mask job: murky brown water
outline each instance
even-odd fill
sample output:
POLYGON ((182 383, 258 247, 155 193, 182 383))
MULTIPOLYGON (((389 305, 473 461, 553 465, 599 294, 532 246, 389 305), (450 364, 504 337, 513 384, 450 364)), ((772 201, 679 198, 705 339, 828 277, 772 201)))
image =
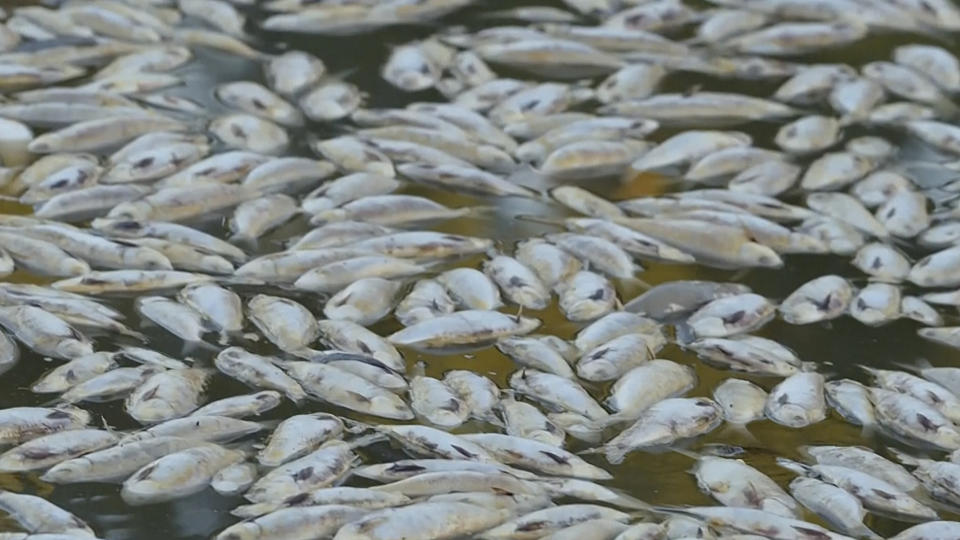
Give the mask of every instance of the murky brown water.
MULTIPOLYGON (((96 484, 49 486, 33 475, 0 475, 0 488, 43 495, 89 522, 100 535, 110 539, 165 540, 206 538, 236 520, 228 513, 242 499, 221 497, 210 490, 172 503, 133 508, 120 501, 119 486, 96 484)), ((795 349, 804 361, 815 362, 822 373, 865 380, 858 364, 883 367, 925 359, 936 365, 955 365, 958 352, 916 338, 916 323, 902 321, 878 328, 869 328, 848 317, 826 324, 794 327, 775 320, 758 333, 795 349)), ((343 75, 369 93, 369 107, 401 106, 412 101, 443 100, 433 92, 405 95, 388 86, 377 74, 390 46, 423 37, 455 24, 477 28, 498 22, 476 17, 485 10, 529 3, 501 0, 487 2, 428 25, 397 27, 356 37, 336 38, 275 35, 258 35, 268 49, 296 48, 310 51, 323 59, 331 72, 343 75)), ((799 444, 858 444, 880 449, 895 442, 850 426, 833 413, 827 420, 805 429, 792 430, 767 421, 750 424, 751 436, 722 427, 692 445, 720 442, 749 447, 745 460, 785 485, 793 476, 772 464, 776 455, 797 459, 799 444)), ((472 197, 420 187, 407 187, 404 192, 426 195, 448 205, 490 207, 472 216, 435 225, 438 230, 497 238, 502 249, 510 250, 515 241, 559 229, 515 216, 536 215, 555 219, 566 215, 557 205, 541 201, 472 197)), ((761 294, 780 300, 808 279, 833 272, 862 283, 863 277, 843 258, 812 256, 787 256, 785 269, 732 272, 693 266, 649 264, 639 278, 651 284, 680 279, 740 280, 761 294)), ((709 498, 699 492, 688 470, 692 460, 678 453, 631 453, 623 464, 611 468, 616 477, 610 484, 654 504, 713 504, 709 498)), ((176 92, 203 102, 215 115, 225 109, 212 98, 216 82, 245 79, 262 81, 259 66, 215 52, 198 51, 197 60, 179 71, 189 83, 176 92)), ((449 369, 469 369, 489 375, 503 388, 514 364, 492 347, 464 354, 429 355, 409 350, 405 352, 409 369, 422 360, 429 375, 439 376, 449 369)), ((43 404, 48 398, 30 393, 27 386, 52 365, 26 350, 18 367, 3 375, 0 407, 43 404)), ((888 57, 892 47, 916 40, 914 36, 886 34, 871 37, 855 46, 809 57, 802 61, 860 63, 888 57)), ((623 181, 593 182, 584 186, 614 200, 680 189, 684 186, 669 178, 647 175, 623 181)), ((687 352, 670 345, 659 356, 696 367, 700 383, 689 395, 708 395, 724 378, 735 376, 752 380, 769 391, 779 380, 720 371, 704 365, 687 352)), ((664 91, 681 90, 699 85, 706 89, 769 95, 777 85, 712 80, 701 76, 674 74, 667 79, 664 91)), ((541 331, 569 338, 582 326, 566 321, 554 305, 540 313, 523 313, 544 319, 541 331)), ((117 402, 89 407, 117 429, 138 428, 117 402)), ((306 220, 298 220, 267 236, 257 248, 262 252, 276 251, 281 241, 306 231, 306 220)), ((181 355, 181 342, 157 327, 144 327, 152 347, 174 356, 181 355)), ((208 392, 209 401, 248 391, 244 385, 218 375, 208 392)), ((771 147, 776 124, 755 123, 737 127, 751 134, 757 146, 771 147)), ((289 402, 263 416, 265 421, 281 419, 294 413, 331 410, 313 401, 298 411, 289 402)), ((298 136, 295 151, 307 155, 306 142, 309 136, 326 136, 339 130, 314 124, 298 136)), ((905 523, 870 516, 868 525, 886 536, 907 527, 905 523)), ((381 443, 362 451, 366 458, 382 460, 399 456, 387 443, 381 443)), ((617 289, 624 303, 642 291, 639 282, 620 282, 617 289)), ((292 296, 319 314, 324 298, 317 295, 297 293, 292 296)), ((139 320, 131 309, 131 299, 118 296, 110 302, 128 314, 130 322, 139 320)), ((28 213, 29 208, 0 200, 0 213, 28 213)), ((6 279, 16 282, 44 283, 20 271, 6 279)), ((384 335, 400 326, 390 319, 372 329, 384 335)), ((212 355, 210 351, 191 351, 201 365, 209 365, 212 355)), ((109 349, 114 345, 114 336, 99 336, 98 348, 109 349)), ((587 386, 599 397, 606 393, 606 385, 587 386)), ((238 287, 237 292, 247 297, 258 291, 238 287)), ((216 232, 223 224, 210 222, 203 227, 216 232)), ((673 133, 664 129, 654 134, 659 140, 673 133)), ((479 263, 479 259, 456 262, 458 266, 479 263)), ((589 459, 609 468, 598 456, 589 459)), ((477 430, 477 426, 467 424, 462 431, 477 430)), ((244 346, 267 350, 261 343, 244 346)), ((879 133, 897 140, 897 133, 879 133)), ((863 134, 861 130, 851 130, 850 136, 863 134)), ((943 512, 946 519, 959 517, 943 512)))

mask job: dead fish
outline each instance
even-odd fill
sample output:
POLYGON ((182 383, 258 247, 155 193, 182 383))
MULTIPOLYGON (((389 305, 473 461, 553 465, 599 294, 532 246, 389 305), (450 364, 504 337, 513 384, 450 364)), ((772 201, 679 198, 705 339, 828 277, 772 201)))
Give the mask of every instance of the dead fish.
POLYGON ((828 98, 830 105, 835 111, 843 116, 842 121, 861 120, 866 118, 874 108, 884 100, 885 92, 879 84, 867 78, 858 78, 847 81, 842 81, 835 85, 828 98))
POLYGON ((786 151, 795 154, 804 154, 817 152, 825 149, 835 144, 839 137, 840 124, 835 118, 815 115, 807 116, 785 125, 779 130, 775 138, 775 143, 786 151))
POLYGON ((667 72, 662 66, 642 63, 638 63, 625 66, 612 74, 605 79, 597 86, 596 93, 597 100, 605 104, 611 104, 630 99, 640 99, 649 97, 654 93, 667 72))
POLYGON ((397 318, 405 327, 424 320, 451 313, 456 309, 455 302, 451 299, 442 285, 431 279, 418 280, 412 290, 397 304, 394 313, 397 318))
POLYGON ((313 397, 341 407, 376 416, 401 420, 413 419, 414 414, 400 398, 388 390, 373 383, 364 378, 334 366, 309 362, 288 362, 284 366, 290 376, 299 382, 306 392, 313 397))
POLYGON ((927 211, 927 198, 923 194, 911 191, 901 191, 891 197, 877 209, 876 216, 886 230, 892 235, 903 238, 912 238, 929 227, 930 221, 927 211))
POLYGON ((374 278, 389 279, 409 277, 424 273, 429 269, 429 265, 417 263, 408 259, 370 254, 327 263, 304 273, 294 281, 294 287, 303 290, 321 292, 331 292, 344 288, 357 279, 374 278))
POLYGON ((726 380, 714 389, 712 397, 723 410, 724 418, 726 422, 742 429, 749 423, 763 418, 765 405, 768 398, 767 392, 753 383, 742 379, 731 378, 726 380))
POLYGON ((320 80, 326 71, 324 63, 318 58, 308 53, 301 51, 292 50, 268 59, 264 67, 264 75, 269 86, 274 90, 282 95, 289 96, 294 96, 320 80))
POLYGON ((903 437, 942 449, 951 450, 960 447, 960 434, 951 422, 935 408, 920 400, 906 394, 878 388, 870 388, 870 397, 876 411, 876 416, 880 425, 903 437))
POLYGON ((284 351, 291 352, 303 349, 316 340, 320 333, 320 329, 314 316, 302 305, 292 300, 260 294, 248 301, 249 318, 265 336, 279 348, 284 351))
POLYGON ((313 121, 326 122, 338 120, 347 116, 360 107, 364 100, 364 96, 355 85, 342 81, 332 80, 318 84, 299 98, 298 103, 304 114, 313 121))
MULTIPOLYGON (((155 448, 147 442, 153 440, 168 440, 172 438, 195 441, 186 447, 195 446, 197 441, 218 442, 226 443, 247 436, 264 428, 258 423, 222 416, 210 416, 192 415, 188 417, 174 419, 125 436, 121 441, 121 447, 125 445, 140 442, 144 445, 134 445, 131 449, 131 453, 136 454, 142 451, 144 447, 155 448)), ((170 452, 165 450, 159 455, 152 456, 147 462, 170 452)), ((104 455, 103 464, 109 464, 111 457, 104 455)), ((104 454, 110 454, 110 448, 104 454)), ((120 454, 128 455, 121 450, 120 454)), ((128 471, 124 476, 130 475, 128 471)))
POLYGON ((766 415, 772 420, 780 424, 796 428, 804 427, 826 419, 826 405, 824 395, 824 379, 822 375, 816 373, 802 372, 790 376, 771 390, 765 409, 766 415))
POLYGON ((124 482, 121 493, 125 503, 133 505, 141 505, 171 500, 197 492, 207 487, 215 474, 226 466, 242 461, 244 455, 237 451, 226 449, 212 444, 204 446, 199 446, 166 455, 140 469, 124 482))
POLYGON ((338 208, 317 213, 311 221, 312 224, 321 224, 327 222, 348 220, 369 222, 382 225, 394 225, 428 220, 451 219, 465 215, 470 212, 470 208, 451 208, 422 197, 407 195, 382 195, 359 198, 338 208))
POLYGON ((653 446, 669 445, 680 439, 695 437, 712 431, 722 422, 723 416, 722 409, 712 400, 704 398, 670 398, 657 403, 642 413, 636 422, 604 445, 601 449, 611 463, 620 463, 629 452, 653 446))
POLYGON ((394 299, 400 288, 400 283, 380 278, 363 278, 355 281, 330 298, 324 308, 324 314, 331 319, 342 319, 351 320, 365 326, 372 324, 389 314, 394 305, 394 299))
POLYGON ((202 316, 190 307, 173 300, 157 296, 145 296, 137 299, 136 308, 141 315, 188 343, 202 342, 206 328, 202 316))
POLYGON ((859 249, 852 261, 853 265, 865 273, 878 280, 896 283, 905 280, 910 270, 910 262, 901 252, 886 244, 878 243, 870 243, 859 249))
POLYGON ((518 437, 522 437, 556 446, 562 446, 565 434, 561 428, 552 422, 538 409, 533 405, 510 398, 505 398, 500 401, 499 406, 507 434, 518 437))
POLYGON ((538 310, 546 308, 550 300, 550 292, 533 271, 512 257, 500 255, 489 260, 484 263, 484 272, 498 285, 508 300, 528 309, 538 310))
POLYGON ((854 296, 853 288, 847 280, 835 275, 829 275, 816 278, 802 285, 787 297, 778 308, 781 317, 790 324, 808 324, 838 317, 846 311, 854 296))
POLYGON ((162 117, 146 117, 142 116, 126 117, 104 118, 75 123, 65 128, 45 134, 33 140, 28 146, 29 151, 38 153, 69 152, 101 150, 121 145, 139 136, 156 131, 182 131, 186 129, 185 125, 178 121, 162 117))
POLYGON ((720 298, 749 292, 746 286, 733 283, 719 283, 703 281, 672 281, 657 285, 630 301, 624 306, 624 310, 660 320, 689 313, 709 302, 720 298))
POLYGON ((498 287, 495 282, 484 273, 472 268, 457 268, 441 273, 435 278, 437 282, 444 286, 448 294, 462 309, 473 310, 495 310, 503 305, 498 287))
POLYGON ((99 375, 116 366, 113 354, 101 352, 78 357, 47 372, 31 386, 31 391, 38 393, 60 393, 95 376, 99 375))
POLYGON ((642 365, 651 360, 655 352, 648 342, 647 338, 640 334, 627 334, 616 338, 594 349, 583 354, 577 361, 577 374, 582 378, 592 381, 601 381, 618 379, 632 368, 642 365))
POLYGON ((431 377, 421 376, 414 376, 410 382, 410 388, 411 410, 431 424, 449 429, 457 427, 463 423, 468 417, 470 410, 467 406, 453 390, 442 381, 431 377))
POLYGON ((861 383, 848 379, 827 381, 824 386, 827 403, 832 407, 847 421, 856 425, 868 427, 876 424, 876 417, 873 406, 870 400, 868 388, 861 383))
POLYGON ((872 283, 861 289, 851 303, 850 308, 851 316, 863 323, 869 325, 879 325, 892 321, 900 316, 901 294, 900 288, 892 284, 880 283, 872 283))
POLYGON ((934 106, 943 106, 949 103, 948 99, 936 84, 925 75, 911 68, 889 62, 877 61, 861 66, 861 73, 866 77, 875 81, 880 84, 891 94, 913 101, 934 106))
POLYGON ((546 287, 552 288, 562 281, 577 273, 582 267, 580 261, 568 252, 552 244, 540 239, 531 239, 518 244, 514 255, 517 260, 534 271, 546 287))
POLYGON ((790 518, 798 517, 800 509, 796 501, 785 492, 769 477, 741 460, 706 455, 698 457, 691 471, 695 476, 699 488, 725 506, 741 508, 751 508, 790 518))
POLYGON ((235 208, 233 216, 230 222, 230 227, 237 240, 254 241, 269 231, 278 227, 293 217, 299 211, 296 199, 283 194, 273 194, 243 202, 235 208))
POLYGON ((526 539, 541 538, 571 526, 597 519, 605 519, 618 522, 626 522, 629 514, 602 506, 587 504, 568 504, 543 509, 515 518, 485 532, 484 537, 491 539, 526 539))
POLYGON ((413 42, 392 48, 390 55, 381 70, 381 76, 388 82, 399 89, 409 92, 422 91, 434 86, 440 78, 441 67, 430 57, 422 43, 413 42))
POLYGON ((233 292, 218 285, 205 283, 185 286, 177 295, 179 300, 199 313, 219 330, 228 333, 241 331, 243 326, 243 315, 240 297, 233 292))
POLYGON ((466 310, 452 313, 423 321, 396 332, 387 338, 392 344, 420 347, 439 347, 465 344, 480 343, 506 336, 529 333, 540 325, 540 321, 536 319, 510 316, 495 311, 475 310, 466 310))
POLYGON ((784 458, 778 458, 777 463, 781 466, 808 476, 820 479, 848 491, 858 498, 864 507, 872 511, 918 519, 936 519, 936 513, 931 509, 891 484, 857 470, 839 466, 817 464, 812 466, 796 463, 784 458))
POLYGON ((913 283, 923 287, 949 287, 960 285, 960 277, 954 272, 956 258, 960 255, 960 247, 949 247, 925 257, 916 262, 909 272, 907 279, 913 283))
POLYGON ((77 516, 38 496, 16 493, 4 490, 0 492, 0 506, 21 528, 36 534, 28 535, 42 537, 48 535, 87 538, 94 538, 94 534, 90 526, 77 516))
POLYGON ((641 117, 656 120, 664 125, 685 125, 726 124, 753 120, 776 119, 795 116, 796 112, 791 107, 773 101, 740 94, 716 92, 664 93, 641 99, 634 99, 608 105, 600 108, 599 113, 631 117, 641 117))
POLYGON ((576 273, 565 280, 558 283, 554 288, 558 295, 560 308, 566 318, 573 321, 587 321, 596 319, 613 311, 618 301, 615 288, 608 278, 600 274, 584 270, 576 273))
POLYGON ((250 520, 233 525, 223 530, 216 538, 222 540, 228 540, 234 538, 292 538, 296 535, 317 534, 331 536, 344 526, 366 515, 369 510, 346 505, 328 504, 291 508, 282 508, 250 520))
POLYGON ((577 383, 573 380, 556 375, 525 368, 513 374, 510 378, 510 386, 519 393, 565 411, 578 413, 592 420, 601 420, 610 415, 577 383))
POLYGON ((116 435, 107 431, 94 429, 80 429, 55 433, 34 439, 7 451, 0 456, 0 469, 11 472, 18 472, 47 469, 61 462, 114 445, 118 439, 116 435))
POLYGON ((614 413, 604 424, 625 420, 636 420, 648 409, 662 400, 681 396, 694 387, 698 379, 691 368, 667 360, 655 359, 631 369, 618 379, 611 388, 609 397, 603 403, 614 413))
POLYGON ((210 371, 196 368, 161 371, 149 377, 128 395, 125 402, 125 410, 132 418, 144 424, 151 424, 185 416, 199 407, 203 391, 210 376, 210 371))
POLYGON ((727 337, 734 334, 747 333, 761 327, 774 317, 775 307, 762 296, 750 293, 740 295, 730 296, 711 301, 699 309, 688 318, 685 323, 691 330, 695 338, 712 337, 727 337))
POLYGON ((257 83, 248 81, 237 81, 220 85, 215 91, 216 97, 229 107, 237 109, 256 116, 262 117, 278 124, 295 127, 303 124, 303 118, 300 112, 292 105, 266 88, 257 83))
POLYGON ((282 392, 294 402, 299 403, 305 400, 307 396, 301 387, 275 364, 276 359, 250 353, 238 347, 231 347, 220 352, 214 360, 214 365, 223 373, 252 387, 275 390, 282 392))
POLYGON ((17 445, 44 435, 66 431, 82 429, 90 423, 90 414, 85 410, 73 407, 65 406, 56 408, 36 407, 11 407, 0 411, 0 441, 7 445, 17 445))
POLYGON ((800 187, 808 191, 830 190, 844 187, 858 180, 873 170, 876 164, 868 158, 849 152, 828 152, 810 164, 800 181, 800 187))
POLYGON ((700 220, 679 217, 643 218, 620 218, 617 222, 670 245, 696 258, 698 262, 723 267, 735 267, 752 266, 778 268, 784 263, 772 248, 751 240, 741 227, 710 223, 700 220))
POLYGON ((804 453, 812 457, 818 464, 838 466, 857 470, 888 483, 905 492, 911 492, 920 487, 920 482, 902 466, 889 460, 866 448, 858 446, 806 446, 801 448, 804 453))
POLYGON ((943 326, 943 319, 939 312, 921 298, 913 296, 905 295, 901 299, 901 304, 900 309, 902 316, 922 323, 929 326, 943 326))
POLYGON ((567 359, 553 346, 547 342, 532 336, 513 336, 499 339, 496 344, 497 349, 521 366, 528 367, 567 378, 574 378, 574 373, 567 359))
POLYGON ((707 181, 730 175, 738 175, 744 171, 763 163, 784 160, 784 155, 778 152, 746 146, 735 146, 718 150, 707 155, 693 163, 684 175, 685 180, 698 181, 707 181))
POLYGON ((284 129, 272 122, 249 114, 236 113, 222 116, 215 119, 211 122, 209 129, 213 134, 229 147, 269 155, 277 155, 286 149, 289 143, 289 138, 284 129))
POLYGON ((476 534, 499 524, 511 514, 506 510, 494 510, 463 502, 421 502, 403 507, 386 509, 371 513, 342 527, 337 533, 344 540, 366 538, 385 539, 397 536, 405 537, 442 538, 476 534))
POLYGON ((903 45, 893 50, 893 58, 896 63, 906 66, 926 75, 946 92, 955 92, 960 90, 960 63, 954 55, 941 47, 929 45, 903 45))
POLYGON ((796 55, 803 54, 823 48, 855 42, 867 35, 867 25, 857 21, 842 21, 830 23, 810 22, 775 24, 765 28, 737 36, 726 41, 724 45, 744 53, 771 55, 796 55))
POLYGON ((398 166, 398 171, 405 176, 419 182, 435 185, 442 188, 460 190, 486 195, 532 197, 535 193, 530 189, 506 179, 501 176, 473 167, 465 167, 452 164, 441 164, 435 165, 411 163, 407 163, 398 166))
POLYGON ((0 325, 13 334, 16 339, 39 354, 68 360, 93 353, 92 345, 86 336, 79 332, 59 317, 43 309, 29 305, 0 307, 0 325))
POLYGON ((385 338, 351 321, 338 320, 319 320, 318 324, 321 332, 321 342, 338 350, 366 355, 372 357, 394 371, 401 373, 405 371, 406 365, 402 356, 385 338))
POLYGON ((242 418, 259 415, 277 407, 282 403, 282 397, 280 393, 272 390, 265 390, 250 394, 243 394, 225 398, 208 403, 193 412, 190 416, 196 418, 210 417, 229 418, 242 418))
POLYGON ((528 439, 495 433, 463 434, 464 439, 473 442, 486 450, 501 462, 508 465, 514 465, 544 473, 568 477, 600 480, 612 478, 610 473, 585 461, 581 458, 558 447, 528 439))
POLYGON ((736 132, 704 131, 691 130, 676 135, 668 139, 642 156, 631 165, 634 170, 641 171, 653 170, 695 161, 713 152, 726 148, 740 146, 748 146, 751 141, 750 137, 742 133, 736 132))

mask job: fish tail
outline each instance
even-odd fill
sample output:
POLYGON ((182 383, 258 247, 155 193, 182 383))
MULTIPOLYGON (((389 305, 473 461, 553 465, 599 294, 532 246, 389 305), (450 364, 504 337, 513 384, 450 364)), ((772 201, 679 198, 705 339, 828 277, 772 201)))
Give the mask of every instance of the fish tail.
POLYGON ((379 433, 371 433, 352 439, 349 443, 351 449, 368 446, 388 439, 385 434, 379 433))
MULTIPOLYGON (((642 279, 638 277, 634 276, 635 277, 624 278, 619 281, 628 284, 645 292, 653 288, 653 285, 642 279)), ((620 303, 619 298, 616 302, 620 303)), ((620 304, 621 309, 623 304, 620 304)))
POLYGON ((918 375, 922 370, 934 367, 933 366, 928 359, 920 357, 916 359, 916 363, 914 364, 903 361, 894 361, 892 365, 904 370, 918 375))
POLYGON ((545 225, 549 225, 563 228, 565 225, 565 220, 563 219, 552 218, 545 216, 541 216, 526 214, 522 214, 515 216, 515 219, 522 221, 526 221, 545 225))
POLYGON ((685 449, 677 447, 669 447, 668 450, 681 455, 689 458, 693 460, 698 460, 702 457, 698 453, 685 449))
POLYGON ((920 460, 913 456, 908 454, 903 451, 892 447, 888 447, 887 449, 890 454, 893 457, 902 464, 908 466, 917 466, 920 464, 920 460))
POLYGON ((805 464, 786 458, 778 457, 776 460, 776 464, 783 468, 804 476, 810 476, 812 471, 811 467, 805 464))
POLYGON ((759 441, 748 429, 745 424, 735 424, 727 423, 727 428, 726 430, 739 436, 750 445, 759 445, 759 441))
POLYGON ((363 422, 343 417, 342 420, 345 426, 346 431, 353 434, 358 434, 367 431, 376 431, 376 426, 363 422))

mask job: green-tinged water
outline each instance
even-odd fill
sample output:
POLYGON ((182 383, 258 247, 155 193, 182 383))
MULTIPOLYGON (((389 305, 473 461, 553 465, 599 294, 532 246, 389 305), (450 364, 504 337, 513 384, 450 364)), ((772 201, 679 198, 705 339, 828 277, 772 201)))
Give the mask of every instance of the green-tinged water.
MULTIPOLYGON (((228 513, 244 499, 219 496, 210 489, 178 501, 134 508, 121 501, 118 485, 84 484, 51 486, 29 475, 0 475, 0 488, 42 495, 86 520, 100 536, 114 540, 182 540, 207 538, 237 520, 228 513)), ((803 361, 815 364, 817 371, 834 378, 847 377, 867 382, 860 365, 884 368, 927 361, 935 365, 957 365, 958 352, 916 337, 917 323, 905 320, 875 328, 865 326, 850 317, 826 323, 795 327, 776 319, 757 333, 794 349, 803 361)), ((399 26, 357 36, 327 37, 256 34, 262 48, 274 52, 298 48, 318 55, 330 71, 352 82, 368 94, 366 107, 394 107, 417 101, 445 101, 435 92, 405 94, 388 85, 378 74, 390 47, 462 24, 472 29, 511 22, 480 18, 485 11, 528 4, 522 1, 490 0, 429 24, 399 26)), ((901 444, 881 435, 852 426, 831 411, 827 420, 804 429, 791 429, 763 420, 749 425, 749 434, 724 426, 688 445, 694 450, 706 443, 738 444, 748 449, 743 459, 785 486, 794 475, 774 464, 775 457, 802 459, 797 447, 813 444, 861 445, 880 450, 901 444)), ((738 281, 777 301, 810 279, 833 272, 862 285, 866 278, 850 265, 849 258, 829 256, 786 256, 783 269, 724 271, 693 265, 668 265, 643 262, 642 281, 619 281, 616 288, 623 303, 643 292, 643 285, 682 279, 738 281)), ((517 241, 561 228, 522 218, 530 214, 555 221, 569 214, 556 204, 546 200, 476 197, 409 185, 400 192, 427 196, 447 205, 483 207, 466 218, 430 225, 437 230, 497 239, 498 248, 509 252, 517 241)), ((620 465, 612 466, 595 454, 587 458, 615 474, 609 484, 654 505, 714 504, 699 491, 690 470, 691 458, 668 451, 659 453, 633 452, 620 465)), ((198 51, 195 61, 177 71, 188 83, 173 92, 204 103, 212 117, 227 110, 212 97, 215 84, 233 80, 263 80, 259 66, 218 52, 198 51)), ((439 377, 450 369, 469 369, 489 376, 504 389, 516 365, 497 350, 489 347, 464 353, 435 355, 403 349, 409 371, 423 361, 427 374, 439 377)), ((1 378, 0 407, 46 404, 51 397, 30 393, 29 385, 54 365, 24 349, 20 363, 1 378)), ((875 33, 855 45, 798 59, 804 62, 842 62, 857 66, 869 61, 887 59, 895 46, 923 40, 913 35, 875 33)), ((585 188, 616 200, 689 188, 670 177, 644 175, 633 178, 580 183, 585 188)), ((214 352, 203 348, 184 352, 182 342, 156 326, 138 328, 131 297, 115 294, 108 301, 127 315, 127 324, 149 336, 149 346, 172 356, 191 355, 199 366, 211 366, 214 352)), ((770 390, 780 380, 717 370, 702 363, 692 354, 670 344, 658 356, 695 367, 699 381, 689 396, 707 396, 726 378, 739 376, 770 390)), ((696 88, 769 96, 779 83, 715 80, 705 76, 672 73, 661 91, 680 91, 696 88)), ((522 314, 543 319, 539 332, 570 338, 584 325, 568 322, 553 303, 547 310, 522 314)), ((331 411, 365 421, 378 421, 311 401, 297 409, 288 401, 263 415, 261 420, 269 425, 298 412, 331 411)), ((254 251, 265 253, 277 251, 286 240, 308 230, 306 219, 299 218, 262 238, 254 251)), ((139 427, 118 403, 83 405, 103 419, 103 423, 121 431, 139 427)), ((310 156, 307 144, 311 137, 323 137, 346 130, 341 122, 333 127, 314 124, 296 133, 292 152, 310 156)), ((245 385, 218 374, 205 395, 209 401, 250 391, 245 385)), ((774 148, 772 138, 780 124, 758 122, 735 127, 752 135, 756 146, 774 148)), ((385 442, 359 450, 365 460, 382 461, 402 457, 402 453, 385 442)), ((907 523, 870 515, 866 524, 885 537, 907 527, 907 523)), ((325 296, 286 290, 279 293, 297 299, 320 317, 325 296)), ((845 138, 869 133, 884 136, 896 144, 902 143, 899 132, 848 128, 845 138)), ((103 335, 96 337, 97 350, 109 350, 117 346, 117 336, 103 335)), ((13 282, 49 283, 19 270, 6 279, 13 282)), ((382 336, 399 328, 399 322, 389 319, 371 328, 382 336)), ((276 353, 266 341, 242 343, 253 352, 276 353)), ((0 201, 0 213, 29 213, 29 208, 0 201)), ((583 382, 596 398, 605 397, 608 386, 583 382)), ((265 290, 246 286, 234 288, 245 299, 265 290)), ((455 261, 452 266, 478 266, 483 257, 455 261)), ((660 141, 677 131, 663 128, 650 138, 660 141)), ((224 232, 221 221, 203 224, 207 231, 224 232)), ((456 431, 474 431, 490 427, 470 422, 456 431)), ((547 187, 546 181, 530 176, 532 187, 547 187)), ((960 54, 960 45, 932 41, 960 54)), ((941 309, 949 325, 956 324, 956 316, 941 309)), ((907 245, 898 245, 913 257, 921 253, 907 245)), ((568 439, 574 451, 588 446, 568 439)), ((905 155, 917 155, 923 149, 907 148, 905 155)), ((362 480, 347 479, 347 485, 365 485, 362 480)), ((945 520, 960 517, 942 510, 945 520)))

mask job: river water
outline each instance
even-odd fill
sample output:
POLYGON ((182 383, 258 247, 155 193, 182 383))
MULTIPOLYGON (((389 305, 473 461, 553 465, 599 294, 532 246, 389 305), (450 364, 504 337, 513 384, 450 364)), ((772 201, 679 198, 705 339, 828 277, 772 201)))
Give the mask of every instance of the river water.
MULTIPOLYGON (((96 484, 53 486, 40 481, 36 475, 0 475, 0 488, 43 495, 87 521, 101 536, 114 540, 182 540, 206 538, 237 520, 228 513, 243 499, 222 497, 209 490, 174 502, 133 508, 120 501, 119 486, 96 484)), ((917 338, 917 323, 904 320, 873 329, 845 316, 825 324, 792 326, 776 319, 757 333, 794 349, 803 361, 815 363, 820 373, 866 381, 865 375, 857 366, 887 367, 924 360, 936 365, 956 365, 958 352, 917 338)), ((325 37, 255 33, 261 47, 274 52, 289 48, 307 50, 324 60, 329 71, 351 81, 369 94, 366 107, 400 107, 414 101, 444 101, 437 92, 402 93, 381 79, 378 73, 390 46, 421 38, 458 24, 475 29, 509 22, 481 18, 484 11, 534 3, 518 1, 490 0, 429 24, 394 27, 357 36, 325 37)), ((694 448, 707 442, 741 445, 749 449, 744 459, 785 486, 794 475, 774 465, 775 456, 802 459, 797 447, 812 444, 860 445, 880 449, 898 443, 846 423, 831 411, 828 419, 805 429, 789 429, 766 420, 749 425, 750 435, 723 426, 695 443, 694 448)), ((559 206, 543 201, 476 197, 413 186, 400 192, 425 195, 450 206, 481 206, 484 210, 464 218, 435 225, 438 230, 497 239, 498 247, 509 252, 514 242, 561 228, 517 217, 531 215, 554 220, 568 215, 559 206)), ((637 276, 650 285, 678 279, 732 280, 742 282, 775 301, 783 298, 805 281, 830 272, 849 277, 854 283, 864 284, 863 275, 849 264, 848 258, 817 256, 785 256, 785 268, 774 270, 724 271, 693 265, 669 265, 644 262, 645 271, 637 276)), ((597 455, 588 459, 612 471, 615 477, 609 484, 653 504, 714 504, 696 486, 689 457, 668 451, 659 453, 633 452, 618 466, 610 466, 597 455)), ((206 104, 213 116, 227 110, 212 97, 215 84, 233 80, 264 81, 258 65, 217 52, 198 51, 196 60, 178 71, 188 83, 175 92, 206 104)), ((428 375, 439 376, 451 369, 468 369, 488 375, 503 388, 516 365, 493 347, 465 353, 434 355, 405 350, 409 369, 422 360, 428 375)), ((0 407, 43 404, 49 398, 32 394, 27 388, 52 364, 25 350, 19 365, 1 378, 0 407)), ((856 66, 869 61, 887 58, 896 45, 920 41, 916 35, 878 34, 848 47, 799 59, 806 62, 843 62, 856 66)), ((647 174, 625 179, 584 182, 580 185, 613 200, 686 189, 676 178, 647 174)), ((769 390, 780 380, 732 373, 708 367, 691 354, 671 344, 658 355, 695 368, 700 382, 690 396, 708 396, 722 380, 732 376, 748 379, 769 390)), ((778 83, 734 82, 675 72, 667 78, 662 92, 699 88, 769 96, 778 83)), ((569 339, 584 325, 568 322, 553 304, 541 313, 523 312, 544 320, 540 331, 569 339)), ((279 243, 308 229, 305 219, 297 219, 262 239, 256 249, 264 253, 279 250, 279 243)), ((88 407, 117 430, 139 427, 122 410, 122 401, 88 407)), ((183 353, 181 341, 153 326, 143 326, 153 348, 176 357, 183 353)), ((343 129, 313 124, 296 135, 294 152, 309 156, 308 137, 325 137, 343 129)), ((779 125, 759 122, 736 127, 752 135, 757 146, 774 148, 772 137, 779 125)), ((209 401, 249 391, 244 385, 219 375, 208 390, 209 401)), ((881 535, 891 535, 909 524, 870 515, 867 524, 881 535)), ((360 451, 365 458, 384 460, 401 455, 385 442, 360 451)), ((624 303, 644 291, 640 282, 618 281, 618 294, 624 303)), ((262 416, 269 423, 298 412, 289 401, 262 416)), ((291 295, 319 314, 325 299, 313 294, 291 295)), ((136 321, 131 298, 116 295, 109 301, 136 321)), ((27 214, 31 209, 13 203, 0 203, 0 213, 27 214)), ((390 318, 372 328, 383 336, 401 327, 390 318)), ((19 270, 7 279, 17 282, 46 283, 19 270)), ((209 365, 214 353, 190 350, 199 365, 209 365)), ((310 401, 299 412, 341 411, 310 401)), ((99 336, 98 349, 108 349, 116 344, 115 337, 99 336)), ((899 144, 900 133, 869 130, 899 144)), ((606 385, 584 384, 598 397, 606 394, 606 385)), ((223 231, 222 222, 204 223, 206 231, 223 231)), ((650 138, 659 141, 675 132, 661 129, 650 138)), ((236 291, 247 297, 262 290, 240 287, 236 291)), ((481 259, 457 261, 456 266, 478 265, 481 259)), ((546 188, 545 181, 530 176, 529 184, 546 188)), ((863 129, 850 129, 847 138, 869 132, 863 129)), ((956 315, 947 313, 947 325, 955 324, 956 315)), ((459 430, 474 431, 479 427, 468 423, 459 430)), ((908 246, 900 246, 913 256, 919 253, 908 246)), ((960 46, 946 44, 954 52, 960 55, 960 46)), ((346 485, 365 485, 350 479, 346 485)), ((942 512, 945 520, 958 517, 942 512)))

